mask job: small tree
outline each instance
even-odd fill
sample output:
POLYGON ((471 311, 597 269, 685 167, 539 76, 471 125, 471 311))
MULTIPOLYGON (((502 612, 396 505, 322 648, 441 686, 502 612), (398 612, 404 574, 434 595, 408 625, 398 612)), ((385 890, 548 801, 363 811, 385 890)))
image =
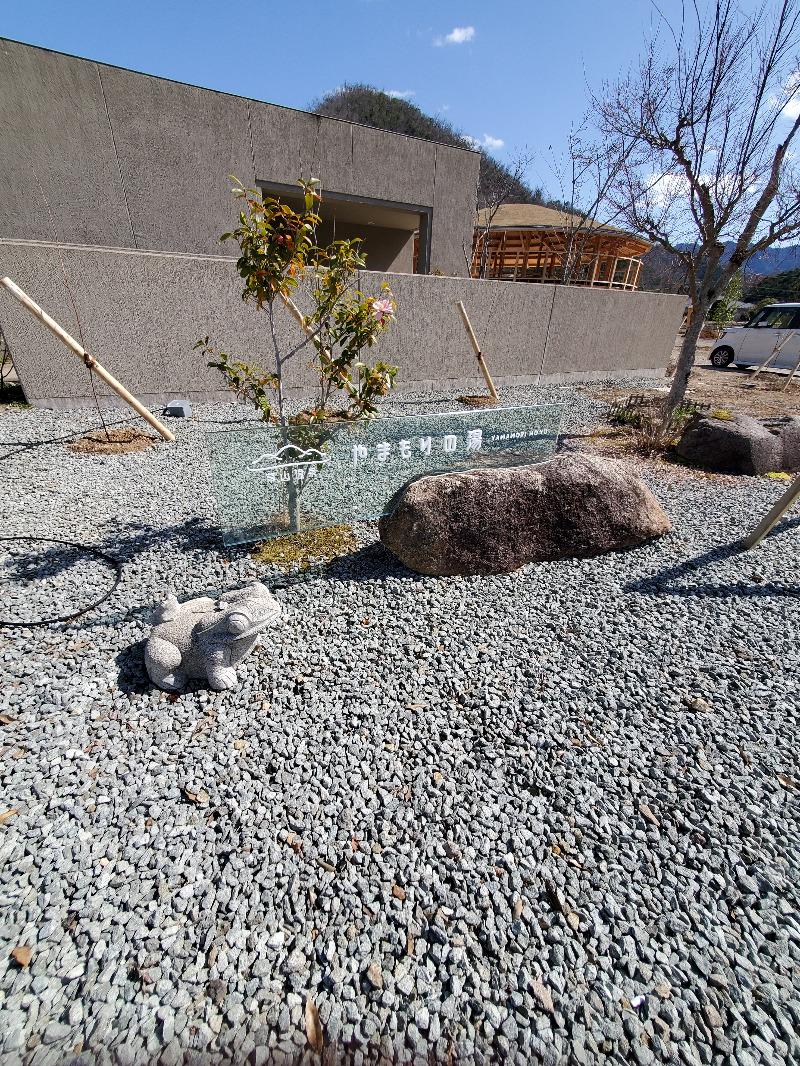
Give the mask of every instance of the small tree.
POLYGON ((304 421, 322 422, 329 416, 328 404, 333 390, 343 390, 349 396, 345 417, 357 418, 376 414, 375 399, 392 388, 397 368, 378 361, 372 368, 358 358, 363 348, 372 346, 394 319, 395 305, 388 284, 383 284, 380 298, 366 297, 352 286, 356 272, 366 265, 359 250, 360 240, 336 241, 323 250, 315 245, 315 230, 320 220, 313 207, 321 198, 314 178, 309 182, 298 181, 304 192, 304 210, 299 212, 273 198, 263 197, 259 190, 246 190, 240 182, 233 191, 235 199, 246 201, 247 211, 240 211, 238 228, 222 236, 219 241, 236 240, 241 251, 236 267, 244 282, 242 299, 267 311, 275 369, 266 371, 260 363, 249 364, 229 359, 225 352, 214 350, 207 337, 195 344, 214 358, 208 364, 222 372, 229 388, 260 411, 263 419, 281 426, 286 437, 287 418, 285 410, 284 371, 288 362, 310 344, 316 348, 320 388, 319 401, 304 421), (306 336, 289 349, 282 348, 276 327, 275 301, 280 299, 296 314, 306 336), (309 281, 313 311, 303 317, 291 299, 302 278, 309 281))
POLYGON ((586 136, 587 119, 581 126, 570 130, 566 154, 559 158, 553 156, 550 166, 554 178, 559 188, 563 209, 562 217, 565 236, 565 246, 557 280, 566 284, 578 280, 584 251, 591 237, 602 228, 612 225, 622 212, 610 206, 609 195, 620 175, 633 148, 632 139, 620 136, 602 141, 590 142, 586 136))
POLYGON ((608 193, 629 227, 675 255, 686 268, 692 311, 664 415, 665 430, 684 397, 695 358, 697 340, 708 311, 736 273, 756 253, 800 232, 800 192, 789 148, 800 126, 798 48, 798 14, 796 0, 784 0, 771 8, 762 5, 753 16, 745 16, 733 0, 715 0, 703 15, 696 5, 685 7, 681 26, 667 29, 670 41, 667 55, 656 37, 642 63, 625 78, 606 87, 594 103, 595 117, 606 139, 633 142, 635 149, 608 193), (733 247, 726 257, 726 240, 733 247))
POLYGON ((713 305, 707 316, 708 321, 720 324, 730 323, 734 318, 737 312, 737 305, 742 298, 743 286, 742 275, 741 271, 735 274, 724 291, 713 305))
POLYGON ((478 277, 485 277, 487 267, 491 225, 500 207, 507 202, 517 202, 520 188, 524 186, 524 177, 533 159, 533 155, 524 151, 516 154, 511 161, 511 167, 500 167, 491 160, 493 167, 483 167, 483 155, 476 188, 476 205, 479 212, 480 221, 476 229, 474 244, 468 251, 466 243, 464 249, 468 277, 472 272, 474 260, 478 256, 478 277))

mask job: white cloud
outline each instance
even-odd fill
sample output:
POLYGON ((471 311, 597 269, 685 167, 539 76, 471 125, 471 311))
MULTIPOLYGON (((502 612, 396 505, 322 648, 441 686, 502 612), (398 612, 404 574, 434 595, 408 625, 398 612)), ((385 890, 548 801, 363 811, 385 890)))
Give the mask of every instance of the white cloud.
POLYGON ((484 148, 494 150, 504 147, 504 141, 485 133, 483 141, 468 136, 465 138, 477 151, 484 148))
POLYGON ((457 27, 443 38, 439 37, 434 40, 435 46, 442 46, 445 44, 461 44, 471 41, 475 35, 475 29, 471 26, 465 27, 457 27))
POLYGON ((800 114, 800 72, 796 72, 789 77, 780 98, 775 96, 770 97, 770 104, 776 107, 780 107, 782 117, 794 121, 800 114))
MULTIPOLYGON (((691 196, 691 187, 686 175, 671 173, 652 173, 648 180, 648 201, 653 207, 663 209, 671 208, 677 205, 688 206, 691 196)), ((737 174, 725 173, 720 175, 708 174, 701 174, 700 179, 708 188, 712 196, 721 203, 737 193, 740 178, 737 174)), ((751 195, 756 191, 757 185, 751 182, 747 187, 746 192, 751 195)))
POLYGON ((405 100, 415 95, 415 92, 411 90, 402 91, 394 90, 388 90, 387 95, 393 98, 401 99, 405 100))
POLYGON ((688 200, 690 192, 690 185, 685 175, 665 173, 652 173, 648 181, 648 200, 652 206, 663 209, 674 203, 678 199, 688 200))

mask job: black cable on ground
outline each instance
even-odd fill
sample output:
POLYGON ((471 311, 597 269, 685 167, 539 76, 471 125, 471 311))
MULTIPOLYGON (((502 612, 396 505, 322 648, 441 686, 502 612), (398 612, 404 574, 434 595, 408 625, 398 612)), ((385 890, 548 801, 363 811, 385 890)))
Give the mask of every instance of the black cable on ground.
POLYGON ((0 619, 0 627, 14 627, 25 628, 42 626, 56 623, 69 622, 97 607, 109 598, 116 590, 121 580, 122 574, 122 562, 93 546, 60 540, 54 538, 19 535, 19 536, 0 537, 0 542, 18 541, 35 542, 43 542, 63 545, 94 556, 111 565, 115 568, 116 574, 113 586, 97 600, 86 606, 68 615, 33 621, 19 621, 0 619))

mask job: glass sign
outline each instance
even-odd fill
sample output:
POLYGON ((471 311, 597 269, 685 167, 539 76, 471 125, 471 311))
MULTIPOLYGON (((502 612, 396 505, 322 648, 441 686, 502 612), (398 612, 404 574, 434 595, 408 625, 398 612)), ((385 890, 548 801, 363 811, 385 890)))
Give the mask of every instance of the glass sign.
POLYGON ((258 425, 207 434, 213 489, 226 547, 310 529, 370 519, 392 512, 407 485, 420 477, 473 469, 526 465, 542 462, 554 454, 564 404, 506 407, 317 424, 289 425, 285 428, 258 425))

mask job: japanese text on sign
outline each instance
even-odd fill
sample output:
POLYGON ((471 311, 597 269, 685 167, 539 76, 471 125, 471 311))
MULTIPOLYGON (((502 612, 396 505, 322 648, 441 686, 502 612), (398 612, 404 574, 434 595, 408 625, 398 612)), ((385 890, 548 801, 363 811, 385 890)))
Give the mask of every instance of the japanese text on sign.
MULTIPOLYGON (((401 439, 395 442, 399 459, 408 460, 412 458, 416 447, 420 455, 431 456, 435 448, 440 446, 443 453, 450 454, 458 450, 459 438, 454 434, 444 434, 440 439, 429 436, 416 437, 416 443, 410 439, 401 439)), ((482 443, 483 430, 479 429, 471 429, 466 432, 464 443, 467 454, 480 450, 482 443)), ((392 443, 385 441, 373 445, 375 457, 383 464, 392 454, 392 443)), ((370 452, 367 445, 359 443, 352 445, 352 456, 353 466, 357 467, 359 462, 368 459, 370 452)))

